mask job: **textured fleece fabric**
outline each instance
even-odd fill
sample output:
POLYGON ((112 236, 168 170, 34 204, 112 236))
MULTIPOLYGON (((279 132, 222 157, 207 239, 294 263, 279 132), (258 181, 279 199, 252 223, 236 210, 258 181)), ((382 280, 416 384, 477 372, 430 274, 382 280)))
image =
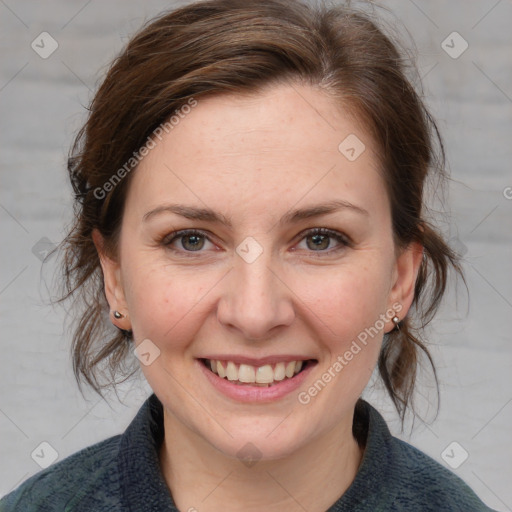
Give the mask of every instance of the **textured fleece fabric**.
MULTIPOLYGON (((159 467, 158 451, 163 439, 163 408, 156 396, 152 395, 142 406, 137 415, 125 432, 80 451, 34 475, 0 501, 0 512, 178 512, 159 467)), ((412 446, 392 436, 382 416, 367 402, 360 399, 355 409, 354 434, 359 442, 365 445, 365 454, 353 484, 326 512, 382 512, 386 511, 423 512, 492 512, 460 478, 412 446)), ((226 510, 243 510, 226 504, 226 510)), ((199 511, 202 497, 197 498, 199 511)))

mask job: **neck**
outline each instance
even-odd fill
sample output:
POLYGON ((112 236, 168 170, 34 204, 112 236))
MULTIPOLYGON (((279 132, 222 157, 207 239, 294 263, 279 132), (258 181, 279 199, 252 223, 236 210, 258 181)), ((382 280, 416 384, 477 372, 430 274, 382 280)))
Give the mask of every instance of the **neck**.
POLYGON ((218 512, 227 510, 250 512, 265 510, 270 512, 286 510, 297 511, 323 512, 336 502, 354 480, 362 458, 363 452, 352 435, 352 416, 345 421, 285 458, 276 460, 259 460, 249 467, 240 461, 223 455, 204 440, 188 429, 164 409, 165 438, 161 448, 160 456, 162 472, 178 509, 184 511, 218 512))

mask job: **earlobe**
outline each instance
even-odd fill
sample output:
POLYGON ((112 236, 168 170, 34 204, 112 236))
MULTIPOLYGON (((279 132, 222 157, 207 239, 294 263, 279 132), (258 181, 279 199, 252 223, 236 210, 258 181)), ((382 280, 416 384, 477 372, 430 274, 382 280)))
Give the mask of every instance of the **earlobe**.
POLYGON ((98 230, 94 229, 92 235, 93 240, 99 257, 103 275, 105 293, 110 309, 112 323, 121 329, 128 330, 131 328, 128 318, 128 310, 125 298, 123 286, 121 278, 120 266, 118 262, 108 255, 105 249, 104 239, 98 230), (118 313, 116 316, 114 312, 118 313))

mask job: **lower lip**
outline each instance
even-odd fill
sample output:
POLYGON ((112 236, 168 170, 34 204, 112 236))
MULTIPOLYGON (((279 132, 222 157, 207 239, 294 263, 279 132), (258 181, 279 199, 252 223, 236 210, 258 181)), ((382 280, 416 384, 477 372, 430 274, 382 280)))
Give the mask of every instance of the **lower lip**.
POLYGON ((196 360, 201 370, 211 384, 220 392, 226 396, 240 402, 271 402, 276 401, 291 393, 301 386, 315 365, 310 362, 305 369, 291 378, 287 378, 268 387, 252 386, 249 384, 240 385, 221 377, 211 371, 200 361, 196 360))

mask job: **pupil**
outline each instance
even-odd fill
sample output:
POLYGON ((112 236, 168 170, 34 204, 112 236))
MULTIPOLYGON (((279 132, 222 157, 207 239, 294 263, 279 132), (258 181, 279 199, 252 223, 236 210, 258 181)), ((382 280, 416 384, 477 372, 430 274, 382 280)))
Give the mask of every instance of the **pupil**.
POLYGON ((182 238, 182 244, 185 249, 194 251, 198 250, 202 248, 204 244, 204 240, 201 236, 197 235, 189 235, 182 238))
POLYGON ((318 249, 327 249, 329 245, 329 236, 320 234, 315 234, 317 235, 312 235, 310 238, 314 245, 312 246, 308 243, 309 248, 318 249))

